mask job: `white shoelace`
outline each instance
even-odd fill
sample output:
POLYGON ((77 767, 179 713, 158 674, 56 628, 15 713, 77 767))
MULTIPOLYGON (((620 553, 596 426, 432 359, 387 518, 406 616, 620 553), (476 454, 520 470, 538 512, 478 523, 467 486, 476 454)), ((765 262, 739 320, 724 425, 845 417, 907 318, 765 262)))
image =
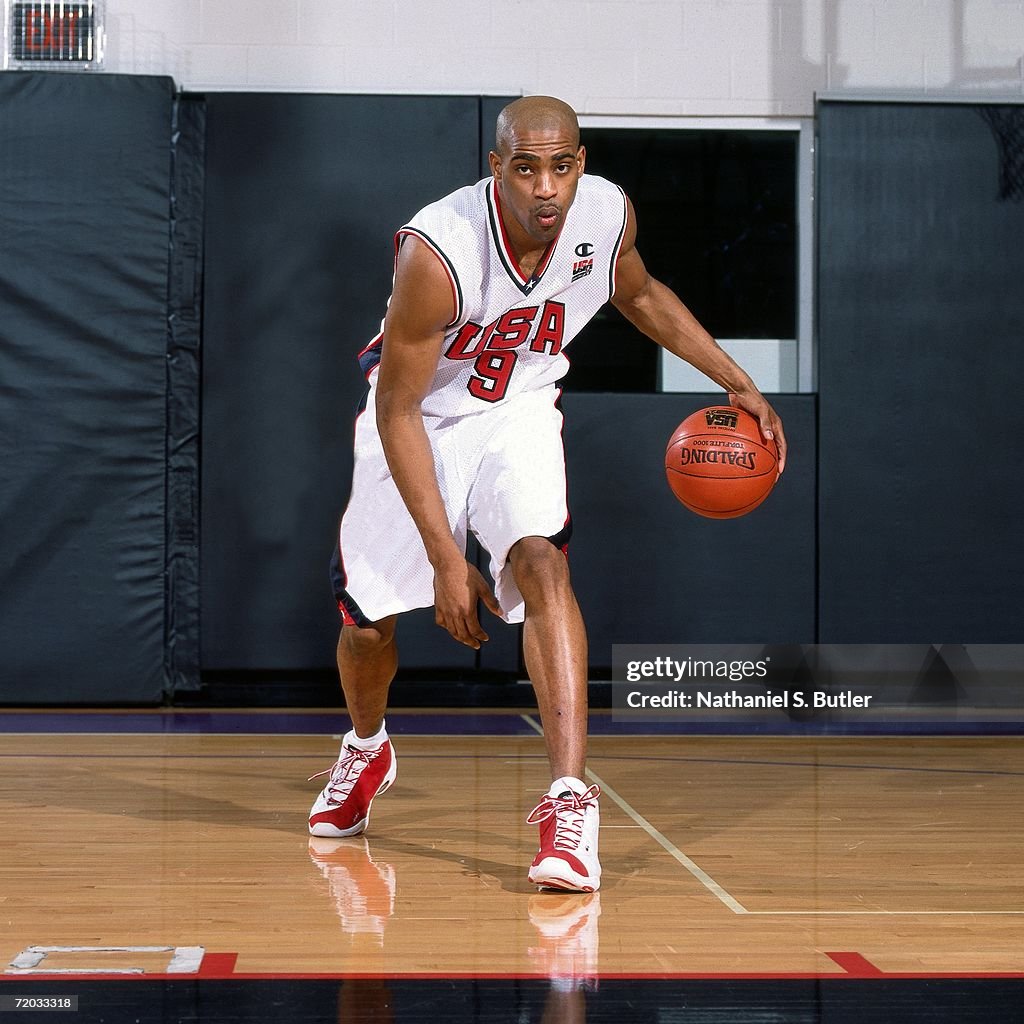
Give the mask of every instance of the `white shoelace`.
POLYGON ((600 794, 600 789, 596 784, 591 786, 583 793, 579 795, 569 790, 569 795, 564 797, 545 795, 527 818, 528 823, 539 824, 554 816, 555 820, 555 837, 553 841, 553 848, 567 852, 576 852, 582 839, 584 818, 587 808, 595 803, 600 794))
POLYGON ((361 750, 350 747, 346 748, 347 753, 330 768, 311 776, 307 782, 328 775, 330 779, 325 789, 329 802, 341 805, 349 795, 367 765, 380 756, 383 747, 371 750, 361 750))

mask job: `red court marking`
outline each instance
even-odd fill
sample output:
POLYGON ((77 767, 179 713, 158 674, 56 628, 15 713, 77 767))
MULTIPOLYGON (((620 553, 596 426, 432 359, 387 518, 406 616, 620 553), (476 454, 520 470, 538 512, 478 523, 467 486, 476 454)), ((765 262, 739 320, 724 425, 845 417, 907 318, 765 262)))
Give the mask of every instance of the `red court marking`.
POLYGON ((848 975, 860 978, 881 976, 885 973, 857 952, 826 952, 826 955, 846 971, 848 975))
MULTIPOLYGON (((139 974, 112 973, 108 974, 97 972, 78 974, 73 973, 57 974, 48 974, 44 972, 17 974, 0 974, 0 981, 65 981, 69 980, 82 981, 127 981, 160 980, 164 981, 204 979, 223 980, 236 977, 234 971, 239 953, 229 952, 227 953, 206 953, 203 957, 198 971, 194 973, 160 973, 146 972, 139 974)), ((266 975, 261 977, 273 978, 277 975, 266 975)))
POLYGON ((191 977, 208 978, 217 978, 221 979, 228 978, 233 976, 238 954, 233 953, 205 953, 197 973, 191 977))
MULTIPOLYGON (((309 973, 279 972, 240 972, 217 974, 72 974, 0 975, 0 984, 45 981, 87 983, 95 981, 120 981, 125 982, 219 980, 266 981, 335 981, 356 980, 399 981, 466 980, 545 981, 551 979, 547 974, 475 972, 402 972, 380 973, 340 972, 309 973)), ((858 980, 1024 980, 1024 972, 994 971, 883 972, 877 970, 863 975, 834 972, 600 972, 594 976, 596 980, 651 981, 706 981, 711 980, 762 981, 812 980, 841 982, 858 980)))

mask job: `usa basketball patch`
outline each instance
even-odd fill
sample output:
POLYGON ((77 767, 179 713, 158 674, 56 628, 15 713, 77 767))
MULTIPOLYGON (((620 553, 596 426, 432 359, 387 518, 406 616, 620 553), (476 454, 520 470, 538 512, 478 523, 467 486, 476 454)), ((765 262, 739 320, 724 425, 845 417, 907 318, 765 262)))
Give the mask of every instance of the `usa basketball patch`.
POLYGON ((593 268, 594 261, 593 258, 576 260, 573 266, 573 271, 571 280, 574 282, 590 274, 593 268))

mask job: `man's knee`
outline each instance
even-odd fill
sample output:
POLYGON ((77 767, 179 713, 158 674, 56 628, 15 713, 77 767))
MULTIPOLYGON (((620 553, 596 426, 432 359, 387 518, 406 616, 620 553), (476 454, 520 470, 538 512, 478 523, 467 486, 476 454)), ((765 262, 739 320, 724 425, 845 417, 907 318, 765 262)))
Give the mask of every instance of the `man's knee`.
POLYGON ((531 594, 541 595, 562 592, 571 593, 567 561, 562 550, 554 546, 548 539, 540 537, 526 537, 516 543, 510 553, 512 571, 518 587, 525 597, 531 594))
POLYGON ((392 616, 364 626, 346 625, 342 627, 339 639, 339 650, 356 657, 373 655, 382 651, 393 641, 395 628, 395 617, 392 616))

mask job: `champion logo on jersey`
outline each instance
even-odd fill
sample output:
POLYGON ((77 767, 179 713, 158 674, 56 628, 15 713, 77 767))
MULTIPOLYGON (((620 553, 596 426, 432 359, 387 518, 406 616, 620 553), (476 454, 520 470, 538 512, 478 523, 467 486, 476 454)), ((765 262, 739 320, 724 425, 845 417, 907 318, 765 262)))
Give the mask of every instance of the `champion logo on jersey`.
POLYGON ((594 263, 593 254, 595 250, 593 244, 588 242, 582 242, 576 246, 574 251, 576 256, 580 258, 573 263, 572 281, 574 282, 586 276, 592 271, 594 263))

